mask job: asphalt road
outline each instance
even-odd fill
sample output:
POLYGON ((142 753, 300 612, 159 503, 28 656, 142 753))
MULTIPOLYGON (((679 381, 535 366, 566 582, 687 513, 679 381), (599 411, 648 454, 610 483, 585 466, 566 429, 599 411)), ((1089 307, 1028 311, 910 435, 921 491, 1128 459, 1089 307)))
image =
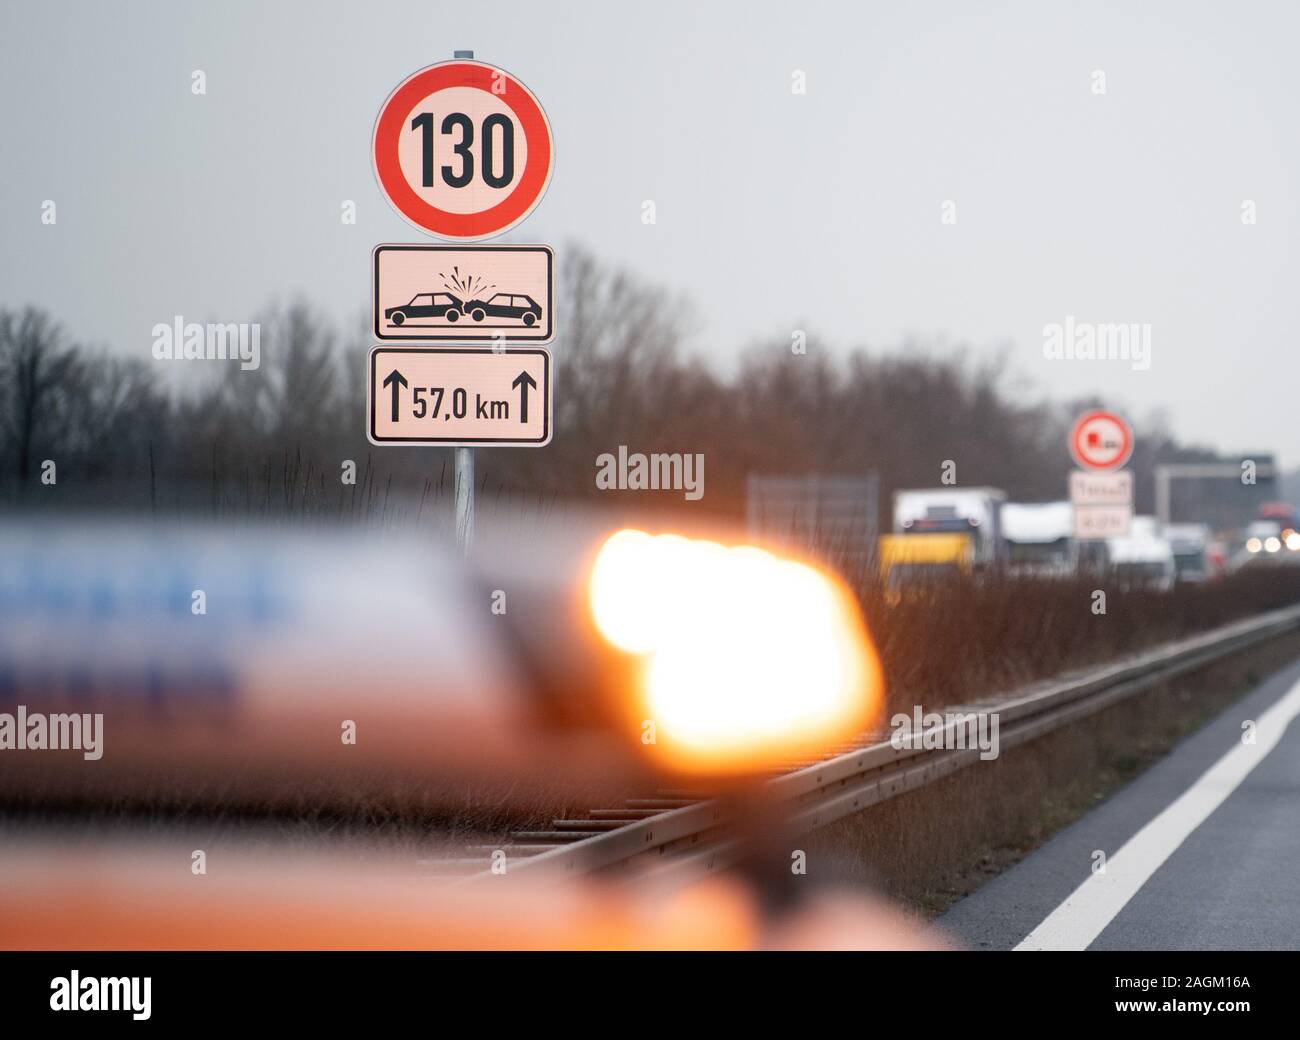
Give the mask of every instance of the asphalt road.
POLYGON ((1185 740, 1156 765, 1010 869, 952 907, 938 922, 958 941, 973 949, 1065 949, 1144 950, 1294 950, 1300 948, 1300 718, 1300 661, 1277 674, 1185 740), (1258 740, 1254 748, 1242 744, 1242 721, 1255 720, 1258 740), (1105 875, 1092 871, 1097 849, 1107 854, 1105 875))

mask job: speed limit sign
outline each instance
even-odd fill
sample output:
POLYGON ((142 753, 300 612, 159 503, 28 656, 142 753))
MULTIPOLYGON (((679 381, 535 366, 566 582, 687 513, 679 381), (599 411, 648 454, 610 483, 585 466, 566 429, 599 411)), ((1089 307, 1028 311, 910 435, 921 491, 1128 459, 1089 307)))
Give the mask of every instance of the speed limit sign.
POLYGON ((377 181, 390 203, 412 224, 434 235, 467 242, 502 234, 525 219, 537 205, 549 184, 555 158, 550 125, 537 99, 523 84, 499 68, 480 62, 461 59, 432 65, 409 76, 391 93, 380 110, 373 134, 373 158, 377 181))

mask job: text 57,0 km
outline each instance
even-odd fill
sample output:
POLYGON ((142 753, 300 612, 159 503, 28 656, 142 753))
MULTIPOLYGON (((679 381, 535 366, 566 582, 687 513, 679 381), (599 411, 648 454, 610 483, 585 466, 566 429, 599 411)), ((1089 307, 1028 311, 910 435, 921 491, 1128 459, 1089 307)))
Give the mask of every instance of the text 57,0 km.
POLYGON ((503 349, 375 347, 371 352, 369 369, 368 432, 371 442, 452 445, 488 444, 541 446, 549 441, 551 433, 551 359, 548 351, 539 347, 503 349))
MULTIPOLYGON (((472 405, 474 419, 487 420, 509 420, 511 416, 511 401, 485 398, 481 393, 473 393, 472 402, 470 391, 463 387, 450 388, 450 397, 446 387, 411 387, 409 397, 412 418, 418 419, 465 419, 469 414, 472 405), (449 407, 444 410, 443 403, 448 401, 449 407)), ((536 382, 526 370, 522 370, 511 385, 519 390, 518 406, 515 413, 520 423, 528 424, 530 391, 537 388, 536 382)), ((409 384, 401 372, 395 369, 383 380, 383 385, 391 390, 391 421, 400 421, 404 391, 409 384)))

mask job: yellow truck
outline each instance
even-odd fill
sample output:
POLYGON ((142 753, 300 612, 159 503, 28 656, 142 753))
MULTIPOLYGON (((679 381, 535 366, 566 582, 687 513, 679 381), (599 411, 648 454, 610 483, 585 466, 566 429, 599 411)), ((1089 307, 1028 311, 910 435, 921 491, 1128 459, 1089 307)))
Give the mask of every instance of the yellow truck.
POLYGON ((883 535, 879 541, 879 559, 880 577, 883 587, 893 593, 909 588, 948 578, 969 575, 973 567, 974 550, 971 535, 962 533, 916 533, 883 535))

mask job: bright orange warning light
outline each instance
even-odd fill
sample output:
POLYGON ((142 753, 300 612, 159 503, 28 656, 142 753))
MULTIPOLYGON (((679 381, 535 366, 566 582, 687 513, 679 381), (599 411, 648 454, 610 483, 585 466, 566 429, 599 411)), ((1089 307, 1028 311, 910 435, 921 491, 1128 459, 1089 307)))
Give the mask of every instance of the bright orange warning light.
POLYGON ((615 647, 639 658, 636 696, 624 706, 637 733, 645 720, 654 723, 655 747, 673 767, 699 772, 740 773, 782 764, 858 734, 870 724, 883 702, 883 682, 878 659, 853 598, 837 580, 806 564, 785 560, 752 546, 729 547, 713 542, 625 529, 609 537, 597 555, 589 583, 589 604, 597 630, 615 647))

